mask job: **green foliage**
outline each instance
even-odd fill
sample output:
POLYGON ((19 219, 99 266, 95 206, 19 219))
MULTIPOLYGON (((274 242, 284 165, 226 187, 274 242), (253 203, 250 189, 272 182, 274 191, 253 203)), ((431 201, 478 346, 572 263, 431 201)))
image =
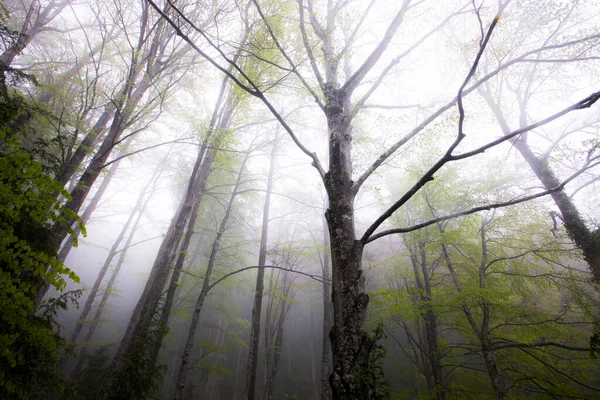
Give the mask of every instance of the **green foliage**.
POLYGON ((385 375, 383 365, 386 354, 386 350, 383 345, 377 342, 388 337, 384 331, 384 325, 380 322, 373 331, 365 333, 365 337, 363 345, 370 350, 369 355, 368 366, 360 371, 359 384, 368 394, 367 398, 375 400, 382 400, 389 399, 391 395, 390 384, 385 375))
POLYGON ((158 389, 162 378, 162 373, 166 370, 166 365, 155 365, 153 356, 158 342, 168 333, 168 326, 161 326, 160 320, 164 293, 153 315, 150 328, 144 332, 140 338, 133 341, 134 347, 129 356, 120 358, 121 367, 114 369, 105 369, 104 380, 110 385, 101 387, 98 392, 99 398, 110 400, 119 400, 123 399, 134 400, 146 400, 151 398, 158 389))
POLYGON ((157 366, 149 362, 157 337, 160 337, 158 329, 153 329, 148 332, 139 340, 135 340, 135 347, 130 357, 122 359, 122 367, 117 370, 109 370, 108 373, 111 384, 110 389, 100 388, 101 398, 118 400, 122 399, 141 400, 146 400, 152 397, 158 388, 162 377, 162 373, 165 369, 164 365, 157 366))
POLYGON ((80 292, 69 292, 40 305, 36 311, 34 298, 44 280, 61 292, 66 285, 65 276, 78 283, 78 277, 56 260, 51 228, 53 224, 67 223, 67 218, 77 218, 56 200, 56 193, 68 197, 62 186, 43 172, 42 165, 19 148, 8 123, 22 111, 22 100, 19 96, 9 97, 4 90, 0 98, 0 195, 0 399, 35 399, 42 391, 64 392, 65 387, 56 369, 60 354, 65 349, 65 343, 57 333, 59 327, 55 321, 56 313, 78 299, 80 292))

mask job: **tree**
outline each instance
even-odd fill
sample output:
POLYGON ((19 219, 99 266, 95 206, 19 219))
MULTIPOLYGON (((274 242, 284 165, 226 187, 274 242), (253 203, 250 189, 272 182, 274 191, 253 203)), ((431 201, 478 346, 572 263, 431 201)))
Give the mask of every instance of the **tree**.
MULTIPOLYGON (((246 393, 248 400, 253 400, 255 396, 255 390, 259 346, 261 313, 264 288, 264 268, 258 268, 252 313, 252 317, 249 344, 247 375, 246 382, 246 393)), ((267 248, 269 224, 269 216, 274 173, 277 147, 275 142, 271 152, 264 205, 263 210, 261 235, 259 251, 258 266, 263 267, 266 265, 267 248)))
POLYGON ((223 236, 228 227, 229 221, 234 205, 236 199, 242 190, 243 179, 247 161, 251 154, 251 148, 246 153, 242 162, 229 199, 225 207, 225 212, 218 227, 211 249, 201 289, 196 301, 186 342, 184 348, 177 378, 177 384, 174 396, 174 400, 179 400, 183 399, 186 379, 189 368, 191 352, 193 348, 195 335, 200 321, 201 312, 208 294, 214 285, 211 285, 210 281, 217 258, 223 236))
POLYGON ((227 83, 223 81, 204 140, 200 145, 184 198, 177 213, 173 218, 168 231, 162 242, 143 293, 137 304, 113 362, 113 368, 118 371, 124 360, 132 357, 133 352, 139 348, 140 344, 156 326, 155 321, 160 326, 155 331, 150 358, 144 361, 150 364, 155 364, 165 331, 179 280, 180 273, 191 238, 204 189, 215 157, 214 147, 219 148, 220 140, 226 141, 227 130, 235 111, 239 99, 228 89, 227 83), (164 288, 168 281, 169 273, 174 262, 175 268, 171 277, 163 304, 161 304, 164 288), (158 323, 151 318, 158 313, 160 317, 158 323), (182 237, 184 242, 180 249, 182 237))
MULTIPOLYGON (((361 381, 361 371, 368 367, 370 347, 364 329, 369 298, 365 292, 362 259, 364 246, 387 235, 415 230, 438 221, 488 209, 508 206, 559 191, 569 179, 549 189, 511 201, 482 205, 403 228, 376 231, 429 182, 445 164, 471 158, 562 117, 570 112, 590 107, 600 98, 600 93, 596 93, 524 127, 470 150, 457 151, 465 139, 466 97, 480 85, 506 71, 509 66, 524 60, 523 54, 503 63, 483 77, 476 77, 479 63, 510 1, 499 1, 495 15, 488 17, 489 24, 483 20, 484 9, 472 6, 473 19, 481 28, 477 52, 454 98, 433 112, 393 144, 360 173, 352 166, 353 126, 367 101, 388 77, 391 70, 410 55, 415 48, 434 34, 451 19, 465 12, 467 6, 458 9, 415 40, 413 45, 381 67, 386 50, 409 15, 422 5, 406 0, 392 16, 384 33, 379 35, 379 41, 362 59, 362 63, 354 70, 351 61, 352 50, 361 28, 374 4, 369 3, 354 26, 343 26, 338 20, 352 11, 352 2, 328 3, 319 8, 311 1, 299 1, 294 27, 282 20, 285 4, 260 5, 257 1, 240 13, 246 27, 263 31, 260 42, 247 43, 249 54, 253 54, 253 47, 277 49, 280 63, 255 57, 254 61, 271 70, 276 68, 294 78, 306 95, 312 98, 322 112, 328 135, 328 170, 324 169, 317 155, 302 144, 295 129, 290 126, 267 94, 271 84, 247 74, 226 52, 222 46, 211 39, 203 27, 194 24, 181 8, 174 7, 178 19, 170 18, 153 0, 147 0, 196 51, 243 89, 263 103, 281 124, 300 150, 308 156, 322 179, 329 198, 329 207, 326 214, 331 241, 334 317, 331 336, 333 359, 333 372, 330 379, 334 399, 360 399, 369 397, 368 389, 361 381), (455 135, 442 153, 407 191, 368 226, 360 238, 356 235, 354 201, 364 183, 403 146, 452 107, 456 107, 455 135), (201 50, 186 34, 190 30, 199 33, 215 52, 213 56, 201 50), (341 47, 336 41, 340 35, 346 39, 341 47), (308 60, 309 67, 301 68, 301 60, 308 60), (292 46, 300 41, 302 52, 292 46), (340 28, 351 34, 338 35, 340 28), (228 71, 229 65, 236 69, 236 74, 228 71), (313 74, 309 80, 305 73, 313 74)), ((533 49, 528 52, 539 53, 544 49, 533 49)))
POLYGON ((81 295, 81 291, 65 293, 37 307, 34 301, 36 291, 43 279, 60 291, 65 287, 67 278, 78 282, 78 277, 58 261, 51 245, 51 222, 64 223, 67 218, 74 218, 73 214, 56 200, 55 193, 59 191, 66 195, 60 184, 50 178, 44 171, 41 163, 33 160, 28 154, 20 149, 12 131, 7 125, 12 118, 21 111, 22 98, 15 94, 15 99, 9 96, 7 88, 3 86, 0 95, 0 103, 3 111, 0 116, 0 317, 0 397, 8 399, 36 399, 46 392, 59 393, 65 389, 57 369, 59 357, 67 345, 57 331, 56 316, 59 309, 64 309, 81 295), (47 264, 54 268, 50 274, 46 272, 47 264))

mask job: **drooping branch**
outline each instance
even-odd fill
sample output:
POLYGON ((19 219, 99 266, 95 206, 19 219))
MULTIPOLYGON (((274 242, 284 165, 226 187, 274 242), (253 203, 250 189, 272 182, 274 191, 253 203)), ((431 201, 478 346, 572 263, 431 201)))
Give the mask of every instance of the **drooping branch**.
MULTIPOLYGON (((209 291, 221 282, 230 277, 237 274, 251 269, 266 268, 278 269, 279 270, 291 272, 308 277, 321 283, 330 284, 330 280, 321 276, 307 273, 292 269, 281 267, 274 265, 267 265, 265 266, 250 266, 239 269, 226 274, 212 283, 208 287, 208 291, 209 291)), ((188 271, 181 270, 182 272, 195 278, 202 279, 202 277, 196 275, 188 271)))

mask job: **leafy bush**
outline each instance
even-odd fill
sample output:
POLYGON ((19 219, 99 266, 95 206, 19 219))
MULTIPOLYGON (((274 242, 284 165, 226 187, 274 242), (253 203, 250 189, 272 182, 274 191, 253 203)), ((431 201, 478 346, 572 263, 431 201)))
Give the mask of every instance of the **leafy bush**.
POLYGON ((20 150, 7 123, 21 111, 20 100, 10 98, 5 89, 0 95, 0 192, 0 399, 33 399, 43 391, 61 392, 62 385, 56 366, 65 344, 56 331, 55 317, 58 310, 67 308, 68 303, 77 299, 81 292, 69 292, 49 301, 36 309, 35 296, 45 279, 59 291, 64 290, 66 276, 78 283, 77 276, 58 262, 51 228, 53 224, 67 223, 66 217, 75 217, 57 200, 57 194, 68 196, 61 185, 43 172, 41 163, 33 160, 27 153, 20 150))

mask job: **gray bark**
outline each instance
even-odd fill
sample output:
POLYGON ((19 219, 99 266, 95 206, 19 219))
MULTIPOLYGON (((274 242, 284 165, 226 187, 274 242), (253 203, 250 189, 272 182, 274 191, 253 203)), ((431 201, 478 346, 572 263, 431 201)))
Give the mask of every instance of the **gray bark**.
MULTIPOLYGON (((260 324, 264 286, 264 268, 259 268, 258 268, 252 313, 251 327, 248 357, 246 387, 246 395, 248 400, 254 400, 256 389, 256 382, 258 355, 260 332, 260 324)), ((259 253, 258 266, 263 267, 266 265, 266 260, 268 237, 270 205, 275 161, 276 146, 274 146, 271 153, 265 200, 264 204, 260 246, 259 253)))
POLYGON ((163 339, 167 331, 169 319, 175 298, 179 282, 181 271, 187 256, 190 243, 194 234, 194 230, 205 188, 205 184, 210 174, 211 168, 214 158, 213 152, 207 152, 201 167, 199 177, 199 186, 197 195, 197 199, 193 206, 184 237, 180 246, 179 254, 172 273, 162 309, 158 328, 159 333, 154 344, 152 356, 148 362, 156 364, 163 339))
MULTIPOLYGON (((199 150, 188 185, 185 196, 177 214, 173 217, 168 231, 160 247, 149 277, 141 297, 136 306, 113 362, 113 368, 118 369, 122 358, 128 357, 134 349, 136 341, 142 338, 151 327, 153 314, 158 311, 158 306, 171 268, 176 260, 177 252, 194 207, 207 178, 213 155, 207 153, 207 148, 204 144, 199 150), (205 158, 211 161, 204 164, 205 170, 202 169, 205 158)), ((235 109, 234 103, 231 95, 224 101, 226 90, 226 82, 224 79, 212 116, 210 128, 206 138, 207 142, 211 139, 215 129, 225 128, 229 125, 235 109)), ((151 358, 156 358, 157 350, 153 349, 151 358)), ((160 317, 162 321, 168 318, 168 314, 160 317)), ((169 313, 171 308, 162 311, 169 313)), ((169 295, 174 297, 174 291, 169 295)), ((178 282, 174 282, 175 287, 178 282)))

